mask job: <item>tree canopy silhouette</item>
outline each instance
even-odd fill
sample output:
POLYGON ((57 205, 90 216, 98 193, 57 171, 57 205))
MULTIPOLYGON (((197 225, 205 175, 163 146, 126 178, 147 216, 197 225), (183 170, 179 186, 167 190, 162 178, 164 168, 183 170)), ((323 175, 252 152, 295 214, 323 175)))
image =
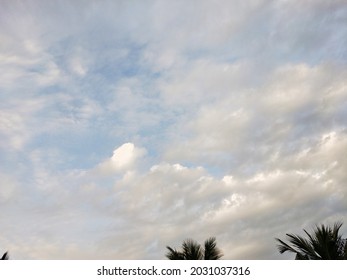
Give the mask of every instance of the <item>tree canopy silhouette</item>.
POLYGON ((172 248, 168 246, 166 247, 169 252, 165 255, 168 259, 173 260, 216 260, 220 259, 223 255, 221 251, 217 246, 215 237, 210 237, 204 242, 204 246, 200 245, 199 243, 192 239, 187 239, 183 241, 181 250, 177 250, 172 248))
POLYGON ((280 239, 276 238, 279 243, 277 246, 278 249, 281 254, 288 251, 297 254, 295 259, 300 260, 340 260, 347 259, 347 239, 342 238, 342 235, 339 234, 339 231, 342 225, 342 222, 338 222, 331 226, 327 226, 323 225, 317 226, 314 230, 313 234, 308 233, 304 228, 307 238, 305 238, 295 234, 286 234, 288 238, 290 245, 286 243, 280 239))

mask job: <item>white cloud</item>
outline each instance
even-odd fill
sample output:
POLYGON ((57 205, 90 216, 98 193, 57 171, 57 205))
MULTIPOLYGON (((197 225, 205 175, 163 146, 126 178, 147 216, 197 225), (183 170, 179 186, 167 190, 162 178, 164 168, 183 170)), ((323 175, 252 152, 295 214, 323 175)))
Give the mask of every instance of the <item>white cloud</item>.
POLYGON ((113 151, 112 157, 101 163, 97 168, 100 172, 107 174, 115 172, 122 172, 131 169, 135 166, 137 160, 143 156, 146 152, 146 150, 142 148, 135 147, 134 143, 125 143, 113 151))
POLYGON ((85 76, 88 70, 84 64, 82 63, 81 59, 77 58, 75 58, 70 61, 70 66, 73 72, 79 76, 83 77, 84 76, 85 76))
POLYGON ((57 84, 57 83, 61 77, 61 72, 59 68, 55 63, 50 61, 44 66, 45 70, 43 72, 36 75, 36 79, 39 86, 47 86, 57 84))
POLYGON ((18 183, 10 176, 3 173, 0 173, 1 188, 0 189, 0 199, 1 203, 5 203, 8 201, 12 200, 15 195, 18 188, 18 183))
POLYGON ((2 109, 0 113, 0 132, 7 141, 0 144, 0 146, 6 149, 12 149, 19 150, 23 148, 32 138, 38 128, 32 126, 34 122, 35 118, 34 116, 44 108, 48 104, 47 99, 39 97, 32 99, 26 97, 20 98, 9 98, 7 103, 2 105, 2 109))
MULTIPOLYGON (((114 150, 113 156, 98 166, 99 170, 113 174, 122 172, 125 176, 113 177, 110 188, 105 183, 102 176, 91 176, 89 172, 71 173, 59 182, 69 181, 69 188, 60 191, 58 187, 39 190, 54 196, 49 199, 55 207, 46 205, 48 211, 53 211, 55 219, 60 223, 65 211, 69 214, 69 221, 75 224, 74 230, 80 237, 80 241, 75 244, 69 236, 64 234, 70 245, 65 242, 56 240, 50 249, 45 245, 51 238, 43 241, 55 228, 47 226, 47 232, 34 231, 31 233, 40 236, 36 243, 44 252, 39 254, 25 249, 23 254, 24 258, 78 258, 141 259, 164 259, 166 245, 177 246, 187 237, 202 241, 209 236, 217 236, 218 243, 224 252, 226 259, 277 258, 274 237, 281 237, 290 230, 300 230, 303 226, 331 220, 331 213, 336 213, 335 218, 341 219, 347 195, 345 190, 342 186, 345 179, 346 162, 341 151, 345 149, 346 139, 345 134, 335 133, 322 135, 322 140, 303 157, 297 154, 278 160, 276 166, 248 177, 243 177, 228 174, 219 178, 202 167, 190 167, 177 163, 159 163, 141 172, 136 166, 138 159, 144 155, 144 150, 131 143, 126 143, 114 150), (100 235, 89 233, 85 228, 90 221, 90 226, 98 225, 100 235), (308 163, 313 160, 326 169, 318 169, 308 163), (83 242, 90 244, 93 239, 96 245, 87 245, 83 242), (74 248, 73 252, 69 249, 71 244, 74 248), (257 244, 251 243, 256 238, 257 244), (141 227, 141 235, 137 234, 141 227), (80 223, 75 223, 76 218, 80 223)), ((58 177, 45 175, 42 179, 51 184, 56 185, 58 177)), ((28 214, 37 218, 38 210, 28 214)), ((11 241, 7 241, 13 249, 17 248, 11 241)), ((21 243, 19 238, 15 243, 21 243)))
POLYGON ((246 63, 220 63, 213 60, 205 59, 198 59, 200 60, 193 61, 169 72, 165 75, 163 80, 158 85, 162 97, 164 101, 171 105, 176 106, 192 107, 211 102, 215 102, 224 97, 235 94, 244 86, 251 87, 249 80, 245 80, 249 70, 249 65, 246 63))
MULTIPOLYGON (((225 81, 223 90, 215 91, 211 88, 210 92, 216 93, 220 98, 216 101, 206 100, 203 105, 192 111, 174 128, 173 141, 167 148, 165 156, 171 160, 182 159, 193 162, 208 161, 214 165, 226 164, 230 167, 230 161, 225 162, 224 152, 231 155, 230 159, 236 163, 251 160, 262 162, 289 152, 290 149, 300 150, 305 148, 313 142, 332 125, 338 127, 342 125, 341 121, 337 119, 338 109, 342 114, 345 103, 341 97, 347 95, 342 89, 342 81, 347 74, 337 66, 327 65, 321 65, 314 67, 300 64, 298 65, 285 66, 276 70, 269 76, 264 84, 256 89, 245 84, 239 85, 237 89, 227 83, 228 77, 220 78, 225 81), (181 132, 177 133, 178 126, 181 132)), ((185 75, 187 83, 185 88, 193 88, 199 95, 199 100, 203 100, 207 92, 189 75, 185 75)), ((204 77, 204 84, 208 84, 209 78, 214 82, 217 74, 204 77)), ((211 71, 218 71, 211 67, 211 71)), ((224 82, 220 81, 219 87, 224 82)))
POLYGON ((92 55, 85 49, 81 46, 80 47, 76 47, 76 48, 77 49, 69 51, 71 52, 71 56, 68 60, 68 65, 70 69, 71 72, 78 76, 82 78, 83 77, 88 73, 89 67, 91 67, 93 63, 92 59, 93 59, 92 55))

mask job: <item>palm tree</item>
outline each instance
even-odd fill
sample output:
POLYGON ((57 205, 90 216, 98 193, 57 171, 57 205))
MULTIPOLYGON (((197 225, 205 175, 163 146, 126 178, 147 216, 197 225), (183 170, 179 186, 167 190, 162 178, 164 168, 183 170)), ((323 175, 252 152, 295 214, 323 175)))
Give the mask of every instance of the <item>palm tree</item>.
POLYGON ((304 231, 308 238, 304 238, 298 235, 292 234, 286 234, 288 238, 291 245, 288 244, 277 238, 276 239, 280 244, 277 245, 278 249, 281 254, 287 251, 297 254, 295 259, 300 260, 340 260, 347 259, 347 239, 342 238, 342 236, 338 233, 342 225, 342 222, 335 223, 333 227, 329 226, 320 225, 315 227, 313 234, 309 234, 305 229, 304 231))
POLYGON ((5 252, 1 258, 0 260, 8 260, 9 258, 8 252, 5 252))
POLYGON ((182 249, 183 250, 179 251, 168 246, 166 247, 169 251, 165 256, 171 260, 216 260, 220 259, 223 255, 216 245, 216 237, 211 237, 205 241, 203 247, 195 241, 191 239, 186 239, 182 244, 182 249))

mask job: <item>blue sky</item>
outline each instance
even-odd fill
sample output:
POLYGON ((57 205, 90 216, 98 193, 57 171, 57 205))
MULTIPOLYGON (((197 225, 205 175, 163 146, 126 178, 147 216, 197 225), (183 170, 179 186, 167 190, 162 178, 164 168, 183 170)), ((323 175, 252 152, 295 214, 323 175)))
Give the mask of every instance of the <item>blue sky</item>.
MULTIPOLYGON (((123 1, 3 1, 0 13, 0 181, 0 249, 9 251, 13 259, 165 259, 165 246, 178 247, 185 238, 192 238, 200 242, 214 235, 226 259, 292 259, 292 255, 279 255, 274 237, 284 238, 287 232, 302 233, 303 228, 310 230, 316 224, 347 220, 347 162, 345 157, 347 146, 347 47, 347 5, 344 1, 123 1)), ((347 235, 345 224, 341 232, 347 235)))

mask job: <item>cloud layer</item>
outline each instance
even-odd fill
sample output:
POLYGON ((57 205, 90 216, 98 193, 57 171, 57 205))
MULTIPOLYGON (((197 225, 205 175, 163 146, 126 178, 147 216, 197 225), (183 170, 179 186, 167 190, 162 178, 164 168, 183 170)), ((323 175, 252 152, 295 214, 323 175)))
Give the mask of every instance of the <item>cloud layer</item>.
MULTIPOLYGON (((0 84, 0 201, 1 219, 0 248, 9 251, 13 259, 165 259, 165 246, 178 247, 185 238, 193 238, 200 242, 214 235, 226 259, 292 259, 291 255, 280 255, 276 248, 275 237, 284 238, 287 232, 303 233, 302 228, 310 229, 316 224, 347 220, 347 162, 344 155, 347 147, 346 37, 347 7, 343 1, 248 1, 217 1, 145 1, 63 1, 51 3, 33 0, 23 3, 19 1, 5 1, 0 12, 0 46, 0 68, 3 74, 0 84)), ((346 225, 341 232, 347 234, 346 225)))

